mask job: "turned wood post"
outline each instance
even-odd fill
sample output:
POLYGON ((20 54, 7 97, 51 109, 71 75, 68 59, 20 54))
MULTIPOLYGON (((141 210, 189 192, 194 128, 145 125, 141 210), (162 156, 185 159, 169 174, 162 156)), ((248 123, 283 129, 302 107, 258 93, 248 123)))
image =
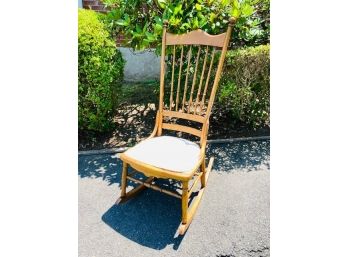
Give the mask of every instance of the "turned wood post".
POLYGON ((125 197, 126 195, 127 179, 128 168, 128 164, 125 162, 123 162, 122 176, 121 183, 121 197, 125 197))
POLYGON ((205 164, 206 166, 205 158, 202 162, 200 169, 201 169, 202 175, 200 179, 201 179, 201 184, 202 188, 205 187, 206 183, 206 170, 205 166, 206 168, 205 164))
POLYGON ((157 135, 160 136, 162 133, 162 129, 163 109, 164 88, 165 68, 165 58, 166 38, 166 32, 168 24, 168 21, 164 21, 163 26, 162 44, 161 59, 160 81, 160 86, 159 113, 159 119, 157 135))
POLYGON ((182 223, 185 224, 187 223, 188 209, 188 181, 183 181, 182 184, 182 223))

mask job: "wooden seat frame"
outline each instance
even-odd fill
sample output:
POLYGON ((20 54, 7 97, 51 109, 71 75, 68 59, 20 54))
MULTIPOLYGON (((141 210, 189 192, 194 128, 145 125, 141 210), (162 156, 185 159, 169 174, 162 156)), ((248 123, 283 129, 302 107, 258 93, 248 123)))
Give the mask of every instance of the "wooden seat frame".
MULTIPOLYGON (((167 32, 167 22, 164 23, 163 30, 161 60, 160 89, 160 93, 159 108, 157 112, 155 126, 153 131, 149 138, 161 136, 164 129, 185 132, 200 137, 200 154, 198 162, 190 172, 176 172, 156 167, 132 158, 123 153, 120 155, 123 165, 121 183, 121 197, 115 202, 118 204, 125 202, 147 188, 153 189, 181 199, 182 203, 182 221, 179 227, 179 232, 182 236, 189 226, 200 202, 203 194, 206 187, 207 181, 213 165, 214 157, 210 158, 207 168, 205 160, 206 144, 209 125, 209 119, 220 77, 231 34, 235 19, 231 17, 228 27, 227 32, 217 35, 210 35, 201 30, 197 30, 181 35, 175 35, 167 32), (179 45, 191 45, 222 47, 221 54, 218 64, 215 77, 206 111, 205 116, 197 115, 195 110, 194 114, 181 112, 176 109, 172 111, 173 93, 173 77, 172 81, 170 107, 168 111, 163 108, 164 90, 166 46, 176 46, 179 45), (161 188, 153 183, 156 178, 173 179, 182 183, 182 195, 176 192, 161 188), (196 122, 202 125, 202 130, 197 129, 187 126, 165 123, 164 117, 172 117, 196 122), (201 188, 189 206, 189 200, 197 185, 200 180, 201 188), (127 181, 132 181, 140 185, 134 188, 130 191, 126 193, 127 181), (143 180, 138 179, 130 176, 137 171, 142 173, 149 178, 143 180), (128 174, 128 169, 129 165, 136 170, 132 174, 128 174), (189 189, 189 181, 193 182, 189 189)), ((181 70, 183 50, 181 52, 181 61, 179 74, 181 74, 181 70)), ((178 99, 176 99, 176 106, 178 106, 178 99)), ((173 62, 173 75, 174 73, 174 60, 173 62)), ((204 63, 204 68, 206 64, 206 57, 204 63)), ((208 77, 210 76, 210 68, 209 70, 208 77)), ((195 73, 194 82, 196 75, 196 71, 195 73)), ((190 98, 190 105, 192 101, 190 98)))

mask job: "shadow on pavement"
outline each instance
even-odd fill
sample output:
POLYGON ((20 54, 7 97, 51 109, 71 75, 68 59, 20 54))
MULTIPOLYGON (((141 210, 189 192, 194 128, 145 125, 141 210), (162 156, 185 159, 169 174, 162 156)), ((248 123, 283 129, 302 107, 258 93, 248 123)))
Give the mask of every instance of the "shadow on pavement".
POLYGON ((102 155, 97 155, 79 156, 78 161, 78 173, 81 178, 89 177, 90 178, 101 178, 105 181, 107 181, 109 185, 116 183, 120 184, 122 169, 122 161, 116 157, 116 154, 112 155, 108 154, 100 154, 102 155))
MULTIPOLYGON (((270 140, 261 140, 259 141, 252 141, 231 143, 215 144, 208 144, 207 151, 207 158, 213 156, 215 159, 213 169, 219 172, 233 172, 237 170, 250 171, 258 169, 261 165, 265 165, 269 170, 270 156, 270 140)), ((120 159, 116 157, 116 155, 103 154, 99 155, 79 156, 79 171, 78 173, 81 178, 87 177, 96 178, 101 178, 109 183, 109 185, 120 182, 122 169, 122 163, 120 159)))
MULTIPOLYGON (((173 249, 178 249, 183 237, 175 235, 181 221, 181 201, 177 199, 155 191, 150 190, 146 190, 137 197, 121 205, 113 205, 102 215, 101 219, 110 227, 125 237, 141 245, 151 248, 160 250, 164 248, 168 245, 173 245, 173 249)), ((213 169, 219 172, 250 171, 258 169, 260 165, 264 165, 269 168, 269 151, 270 143, 268 139, 263 141, 256 141, 220 144, 209 145, 207 155, 215 157, 213 169)), ((101 155, 79 156, 79 170, 78 174, 82 178, 88 177, 93 178, 101 178, 110 185, 115 183, 119 185, 121 179, 122 163, 120 159, 115 155, 101 155)), ((134 183, 130 182, 129 185, 135 187, 134 183)))
POLYGON ((259 169, 263 164, 264 168, 269 169, 270 161, 270 140, 261 140, 259 141, 249 141, 229 143, 217 144, 209 144, 207 148, 207 157, 215 157, 213 168, 213 170, 220 172, 225 172, 246 171, 246 172, 259 169))
POLYGON ((137 243, 150 248, 159 250, 164 248, 168 245, 173 245, 173 249, 177 250, 183 238, 184 237, 175 235, 181 221, 181 203, 178 199, 153 191, 147 190, 137 197, 123 204, 112 206, 102 217, 103 221, 117 232, 131 240, 137 243))
MULTIPOLYGON (((121 205, 113 205, 102 215, 101 220, 117 232, 129 239, 137 243, 147 247, 160 250, 164 248, 168 245, 173 245, 173 249, 178 249, 183 237, 175 235, 181 221, 181 200, 150 190, 146 190, 135 198, 121 205)), ((82 178, 88 177, 93 178, 101 178, 110 185, 115 183, 119 185, 121 179, 122 167, 122 161, 114 155, 103 155, 79 156, 79 176, 82 178)), ((169 189, 175 189, 179 184, 169 184, 164 181, 158 181, 158 183, 169 189)), ((132 182, 128 182, 132 188, 136 185, 132 182)))

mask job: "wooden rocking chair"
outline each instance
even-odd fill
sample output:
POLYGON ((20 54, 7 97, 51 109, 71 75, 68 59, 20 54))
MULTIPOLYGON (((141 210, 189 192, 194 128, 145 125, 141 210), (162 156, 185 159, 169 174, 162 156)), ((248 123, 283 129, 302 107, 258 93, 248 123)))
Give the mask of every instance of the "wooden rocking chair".
POLYGON ((150 137, 124 152, 120 155, 123 165, 121 188, 121 195, 116 204, 123 203, 146 188, 150 188, 181 199, 182 203, 182 221, 178 229, 181 235, 185 233, 191 222, 204 192, 214 159, 210 158, 207 168, 205 160, 206 145, 210 116, 221 73, 233 26, 235 20, 231 18, 226 32, 218 35, 211 35, 201 30, 197 30, 181 35, 176 35, 166 32, 167 23, 164 24, 162 42, 159 107, 157 113, 155 127, 150 137), (154 184, 155 178, 170 179, 181 182, 182 188, 182 194, 162 188, 154 184), (200 138, 200 145, 180 137, 166 136, 162 135, 163 130, 169 130, 187 133, 200 138), (168 61, 171 60, 172 67, 169 71, 172 83, 165 83, 166 55, 168 49, 168 61), (142 180, 128 174, 128 164, 136 170, 145 175, 148 179, 142 180), (198 124, 200 129, 169 122, 174 119, 198 124), (141 184, 127 193, 126 190, 128 180, 141 184), (189 206, 189 200, 191 196, 200 180, 201 187, 189 206), (165 104, 165 91, 169 93, 169 85, 170 89, 169 104, 165 104), (186 74, 185 80, 181 80, 181 74, 186 74), (175 83, 177 90, 173 91, 175 83), (177 82, 173 82, 177 76, 177 82), (192 81, 189 86, 188 80, 192 81), (181 94, 183 98, 179 101, 181 94), (179 69, 177 73, 175 67, 179 69), (220 55, 219 60, 216 56, 220 55))

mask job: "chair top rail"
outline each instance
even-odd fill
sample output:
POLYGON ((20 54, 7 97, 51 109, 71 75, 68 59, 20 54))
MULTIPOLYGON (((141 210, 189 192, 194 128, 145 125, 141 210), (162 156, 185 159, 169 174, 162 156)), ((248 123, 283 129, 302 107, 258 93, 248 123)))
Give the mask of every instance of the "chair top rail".
POLYGON ((165 40, 166 38, 166 45, 206 45, 218 47, 223 47, 225 38, 227 33, 224 33, 216 35, 211 35, 204 31, 200 29, 199 29, 187 33, 178 35, 179 34, 166 33, 165 40))

